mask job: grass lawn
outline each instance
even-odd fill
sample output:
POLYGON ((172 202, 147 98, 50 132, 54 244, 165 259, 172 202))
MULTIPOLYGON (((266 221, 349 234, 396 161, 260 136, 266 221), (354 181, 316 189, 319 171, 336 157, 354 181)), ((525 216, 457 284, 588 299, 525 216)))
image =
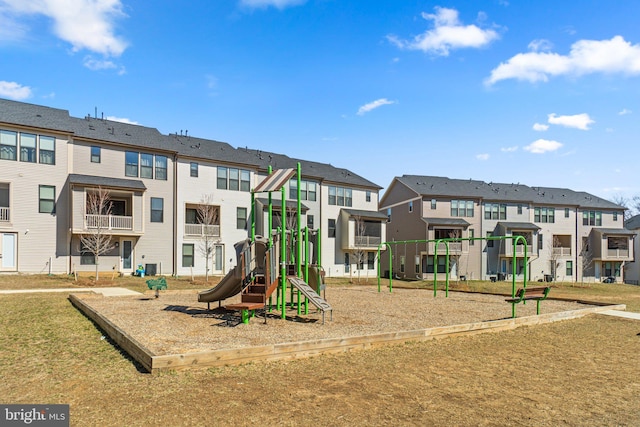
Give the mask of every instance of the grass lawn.
MULTIPOLYGON (((0 295, 0 394, 2 403, 66 403, 71 405, 71 425, 121 426, 156 425, 336 425, 534 425, 539 426, 640 425, 640 321, 596 315, 578 319, 502 332, 399 345, 337 355, 324 355, 309 359, 150 375, 139 371, 136 365, 69 303, 64 293, 0 295)), ((554 285, 551 296, 627 304, 628 310, 640 312, 640 287, 616 284, 554 285)), ((0 289, 91 286, 85 278, 77 284, 69 277, 13 275, 0 277, 0 289)), ((509 283, 451 282, 451 289, 510 293, 509 283)), ((108 278, 95 286, 120 286, 148 293, 144 279, 132 277, 108 278)), ((203 289, 213 286, 219 277, 206 284, 200 277, 194 285, 188 278, 168 278, 169 289, 203 289)), ((431 283, 394 281, 394 286, 432 287, 431 283)), ((349 281, 336 279, 330 286, 341 286, 349 281)))

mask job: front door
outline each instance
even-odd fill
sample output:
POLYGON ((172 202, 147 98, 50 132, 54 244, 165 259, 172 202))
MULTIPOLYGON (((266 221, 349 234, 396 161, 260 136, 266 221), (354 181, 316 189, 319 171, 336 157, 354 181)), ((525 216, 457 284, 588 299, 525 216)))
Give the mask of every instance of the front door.
POLYGON ((0 241, 0 271, 17 271, 17 233, 2 233, 0 241))
POLYGON ((133 240, 121 240, 120 244, 121 250, 121 257, 122 273, 133 273, 133 240))

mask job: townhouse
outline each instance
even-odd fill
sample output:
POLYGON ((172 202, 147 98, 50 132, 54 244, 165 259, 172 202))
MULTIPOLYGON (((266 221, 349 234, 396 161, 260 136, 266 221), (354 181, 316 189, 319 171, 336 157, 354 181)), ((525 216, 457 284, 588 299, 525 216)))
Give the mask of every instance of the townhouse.
POLYGON ((633 260, 634 233, 623 228, 623 207, 587 193, 558 188, 531 187, 520 184, 491 183, 475 180, 464 180, 430 176, 404 175, 393 179, 380 202, 380 212, 388 215, 386 241, 429 240, 433 242, 393 245, 392 267, 383 257, 384 268, 404 277, 432 278, 434 273, 444 273, 446 269, 445 245, 441 243, 436 249, 436 239, 460 238, 467 239, 449 244, 449 267, 451 276, 465 279, 504 280, 514 272, 521 280, 525 270, 525 251, 527 258, 526 270, 529 280, 590 281, 613 277, 621 282, 625 263, 633 260), (520 235, 514 251, 513 238, 520 235))
MULTIPOLYGON (((640 260, 635 259, 626 263, 625 262, 624 275, 624 279, 625 283, 637 285, 640 284, 640 260)), ((640 253, 640 238, 637 237, 640 232, 640 215, 635 215, 625 221, 625 228, 635 233, 633 249, 634 255, 640 253)))
MULTIPOLYGON (((267 174, 268 169, 294 168, 300 163, 303 225, 316 230, 322 244, 315 244, 322 249, 315 255, 330 276, 347 275, 352 267, 373 270, 375 265, 355 262, 348 255, 357 250, 375 253, 384 233, 386 217, 378 212, 379 186, 348 170, 321 163, 290 158, 286 155, 245 148, 235 148, 227 143, 193 137, 185 133, 164 135, 154 128, 106 120, 96 117, 73 118, 64 110, 0 99, 0 272, 51 273, 89 272, 96 270, 96 258, 81 238, 99 231, 110 238, 109 250, 98 258, 98 270, 131 275, 141 264, 149 274, 186 275, 222 274, 230 270, 236 263, 233 244, 249 236, 252 214, 260 233, 267 233, 265 203, 257 193, 254 206, 251 191, 267 174), (108 209, 99 212, 89 209, 90 199, 102 192, 108 193, 108 209), (354 224, 364 218, 370 224, 365 233, 358 233, 354 224), (372 236, 365 246, 361 241, 364 235, 372 236)), ((297 194, 297 179, 286 184, 289 201, 297 194)), ((276 217, 279 207, 279 194, 274 194, 276 217)))

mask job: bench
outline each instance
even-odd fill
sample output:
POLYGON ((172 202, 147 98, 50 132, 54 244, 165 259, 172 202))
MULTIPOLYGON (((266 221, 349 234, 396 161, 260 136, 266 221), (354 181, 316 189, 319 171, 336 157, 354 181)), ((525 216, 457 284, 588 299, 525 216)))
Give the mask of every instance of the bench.
POLYGON ((157 279, 150 279, 146 281, 146 283, 149 289, 154 290, 155 290, 155 297, 158 298, 159 296, 159 291, 162 290, 166 290, 167 288, 167 283, 165 277, 161 277, 157 279))
POLYGON ((511 298, 505 299, 505 301, 515 304, 529 300, 535 300, 537 304, 536 312, 539 316, 540 312, 540 301, 545 300, 548 296, 550 290, 550 286, 546 286, 542 287, 534 287, 520 288, 516 293, 515 297, 511 298))

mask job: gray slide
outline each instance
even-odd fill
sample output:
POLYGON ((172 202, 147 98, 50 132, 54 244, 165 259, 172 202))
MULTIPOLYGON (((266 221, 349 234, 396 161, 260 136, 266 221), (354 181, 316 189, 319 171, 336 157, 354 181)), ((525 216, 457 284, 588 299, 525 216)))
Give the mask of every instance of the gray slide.
POLYGON ((241 284, 241 266, 237 266, 232 270, 222 279, 218 285, 211 289, 204 291, 198 293, 198 302, 211 302, 224 300, 236 295, 241 292, 242 285, 241 284))

